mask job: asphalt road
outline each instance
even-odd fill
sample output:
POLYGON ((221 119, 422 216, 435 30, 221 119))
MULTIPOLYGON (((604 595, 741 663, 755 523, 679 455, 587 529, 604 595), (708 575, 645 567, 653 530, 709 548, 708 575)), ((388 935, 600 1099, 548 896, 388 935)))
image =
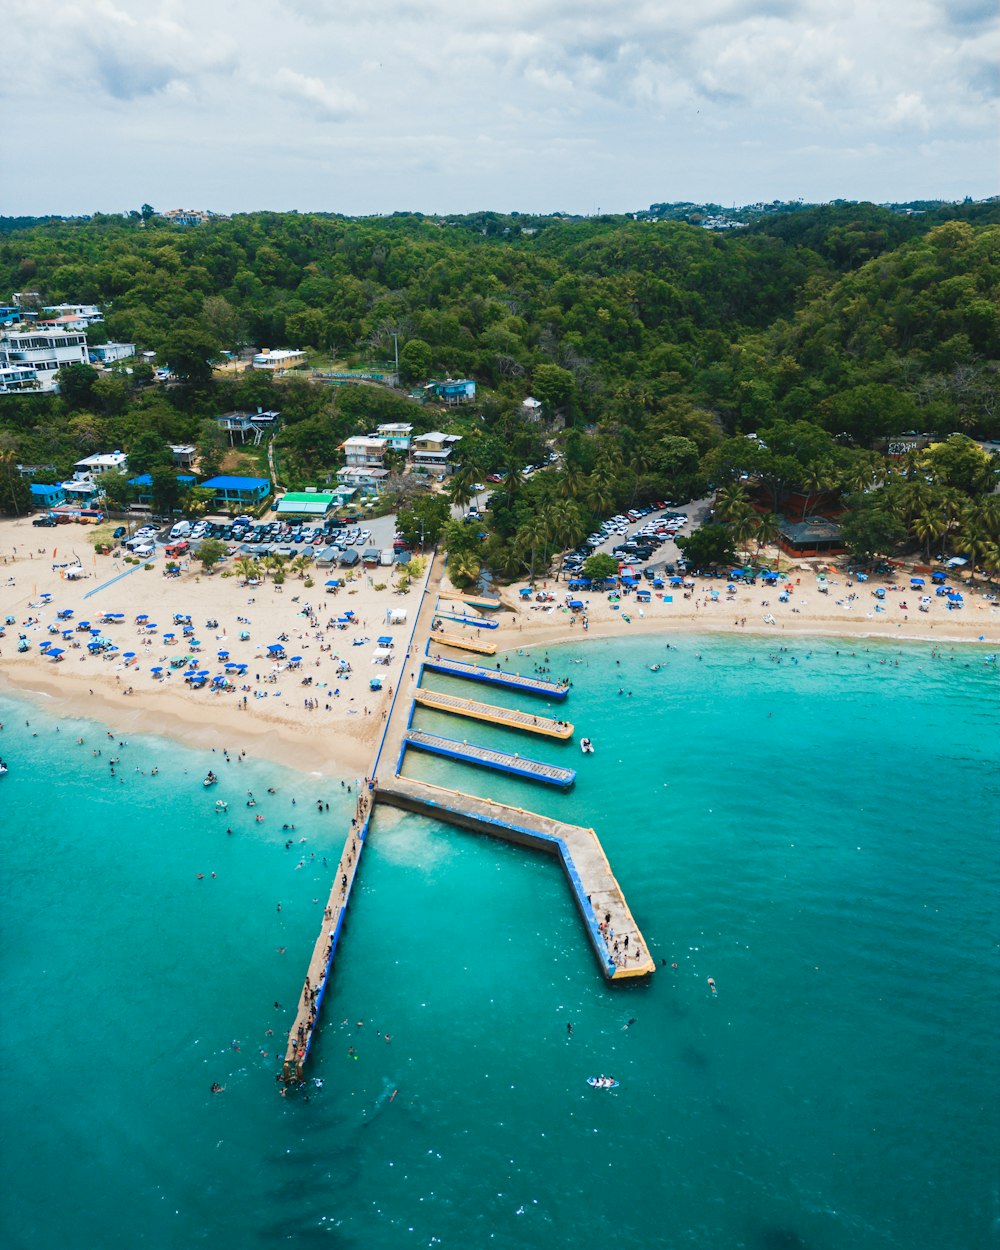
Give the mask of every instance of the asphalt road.
MULTIPOLYGON (((682 512, 688 516, 688 523, 680 533, 684 536, 688 536, 706 520, 712 507, 713 497, 709 496, 674 508, 655 511, 628 526, 628 535, 613 534, 609 539, 594 550, 594 554, 600 553, 612 555, 612 548, 632 538, 638 531, 651 520, 661 516, 666 512, 682 512)), ((648 564, 641 564, 641 568, 648 567, 661 573, 666 563, 675 563, 681 554, 673 538, 668 538, 658 549, 648 564)))

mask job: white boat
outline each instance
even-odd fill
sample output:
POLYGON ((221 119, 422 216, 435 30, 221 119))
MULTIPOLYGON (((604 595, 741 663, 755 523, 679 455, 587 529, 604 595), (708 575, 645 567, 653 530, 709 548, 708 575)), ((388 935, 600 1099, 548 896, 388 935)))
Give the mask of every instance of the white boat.
POLYGON ((4 761, 0 759, 0 776, 6 775, 8 771, 8 767, 4 761))
POLYGON ((218 777, 213 772, 209 772, 203 782, 203 787, 208 788, 218 783, 218 777))
POLYGON ((583 738, 580 742, 580 749, 583 754, 590 754, 594 753, 594 746, 589 738, 583 738))

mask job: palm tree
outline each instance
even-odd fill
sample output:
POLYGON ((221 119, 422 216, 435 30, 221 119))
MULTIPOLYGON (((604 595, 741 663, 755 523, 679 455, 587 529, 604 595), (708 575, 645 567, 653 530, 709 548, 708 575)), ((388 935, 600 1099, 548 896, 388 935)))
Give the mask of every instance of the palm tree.
POLYGON ((757 516, 748 505, 744 505, 743 509, 739 511, 734 510, 730 516, 728 523, 734 542, 738 547, 743 549, 745 559, 749 554, 749 544, 757 529, 757 516))
POLYGON ((600 517, 607 516, 614 504, 613 482, 609 476, 596 472, 588 478, 586 499, 588 505, 593 513, 600 517))
POLYGON ((260 566, 257 561, 249 557, 245 556, 237 560, 235 564, 235 571, 246 581, 259 577, 261 571, 260 566))
POLYGON ((472 479, 465 481, 456 474, 450 479, 445 492, 451 504, 465 512, 469 502, 475 494, 471 484, 472 479))
POLYGON ((282 572, 286 563, 286 557, 276 554, 268 554, 261 562, 264 568, 274 574, 282 572))
POLYGON ((558 482, 558 492, 563 499, 572 500, 581 498, 586 491, 587 485, 586 477, 577 465, 567 465, 560 476, 558 482))
POLYGON ((925 556, 929 563, 931 558, 931 543, 944 535, 948 527, 948 521, 942 511, 929 507, 913 518, 910 525, 911 532, 924 546, 925 556))
POLYGON ((758 519, 754 535, 756 543, 755 561, 759 561, 761 548, 774 544, 780 536, 780 522, 778 516, 773 511, 761 515, 758 519))
POLYGON ((964 513, 957 536, 959 547, 968 556, 970 571, 970 585, 974 583, 977 564, 981 563, 984 552, 992 545, 989 533, 983 524, 978 508, 970 508, 964 513))
POLYGON ((540 514, 535 516, 518 530, 515 541, 522 550, 531 550, 530 571, 530 580, 534 582, 538 548, 545 546, 550 540, 548 528, 540 514))
POLYGON ((311 557, 303 554, 298 554, 292 561, 291 567, 299 574, 300 580, 305 578, 306 572, 309 568, 311 564, 311 557))
POLYGON ((509 458, 505 473, 503 488, 509 504, 520 493, 525 481, 523 470, 515 458, 509 458))
POLYGON ((811 514, 810 503, 834 485, 834 478, 830 466, 823 462, 813 462, 806 467, 799 485, 805 490, 805 499, 802 516, 804 520, 811 514))
POLYGON ((747 505, 748 497, 745 487, 739 483, 730 483, 720 489, 717 493, 714 507, 717 517, 724 521, 730 520, 732 514, 747 505))

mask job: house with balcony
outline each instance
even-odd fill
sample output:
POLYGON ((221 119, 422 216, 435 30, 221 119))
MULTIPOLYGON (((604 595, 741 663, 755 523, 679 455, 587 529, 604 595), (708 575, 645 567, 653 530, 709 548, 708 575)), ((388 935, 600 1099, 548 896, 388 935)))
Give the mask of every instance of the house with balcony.
POLYGON ((451 462, 452 453, 457 443, 461 441, 461 436, 449 435, 436 430, 428 433, 413 437, 411 444, 411 458, 413 469, 440 478, 450 472, 452 467, 451 462))
POLYGON ((17 369, 18 378, 6 377, 7 386, 17 390, 32 390, 36 392, 58 392, 57 372, 60 368, 72 364, 87 364, 89 359, 85 334, 56 329, 39 329, 21 331, 11 330, 0 334, 0 370, 17 369), (24 384, 26 369, 34 370, 35 386, 31 387, 24 384))
POLYGON ((378 437, 385 440, 388 448, 395 451, 409 452, 413 428, 412 424, 406 423, 388 423, 377 426, 376 434, 370 437, 378 437))
POLYGON ((215 506, 225 509, 255 507, 267 499, 271 491, 271 484, 269 479, 221 475, 201 482, 200 487, 215 492, 215 506))
POLYGON ((38 379, 34 368, 26 365, 6 365, 0 367, 0 394, 9 394, 36 391, 40 389, 38 379))
POLYGON ((428 382, 424 388, 426 393, 449 406, 457 406, 464 403, 474 402, 476 397, 476 382, 469 379, 447 379, 428 382))
POLYGON ((88 326, 103 321, 103 316, 99 307, 94 304, 76 303, 65 303, 57 305, 43 307, 42 311, 44 315, 43 320, 48 321, 56 321, 68 328, 79 328, 85 330, 88 326))
POLYGON ((345 453, 346 468, 365 468, 380 469, 384 467, 384 456, 388 442, 387 438, 377 436, 356 436, 346 439, 340 449, 345 453))
POLYGON ((281 412, 270 410, 266 411, 259 407, 256 412, 234 411, 222 414, 214 419, 229 436, 231 446, 233 447, 236 433, 240 435, 241 444, 245 442, 248 435, 253 437, 255 445, 259 445, 263 435, 274 431, 277 427, 281 412))
POLYGON ((109 453, 103 453, 95 454, 74 463, 74 476, 78 478, 98 477, 104 473, 112 471, 123 472, 127 471, 127 455, 119 450, 109 453))
POLYGON ((280 374, 305 364, 305 352, 297 349, 282 349, 276 350, 264 349, 252 358, 252 368, 269 371, 275 374, 280 374))
POLYGON ((171 454, 171 459, 174 464, 184 468, 192 468, 196 455, 196 449, 195 445, 187 444, 167 444, 171 454))

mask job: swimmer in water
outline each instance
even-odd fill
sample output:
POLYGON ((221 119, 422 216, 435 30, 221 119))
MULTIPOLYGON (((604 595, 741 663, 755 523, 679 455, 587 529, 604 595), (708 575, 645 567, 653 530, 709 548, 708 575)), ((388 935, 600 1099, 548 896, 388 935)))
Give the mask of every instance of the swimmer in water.
POLYGON ((225 1086, 216 1082, 211 1085, 211 1092, 213 1095, 219 1093, 224 1092, 225 1086))
POLYGON ((717 991, 716 983, 712 977, 707 977, 707 983, 711 993, 714 995, 717 991))

